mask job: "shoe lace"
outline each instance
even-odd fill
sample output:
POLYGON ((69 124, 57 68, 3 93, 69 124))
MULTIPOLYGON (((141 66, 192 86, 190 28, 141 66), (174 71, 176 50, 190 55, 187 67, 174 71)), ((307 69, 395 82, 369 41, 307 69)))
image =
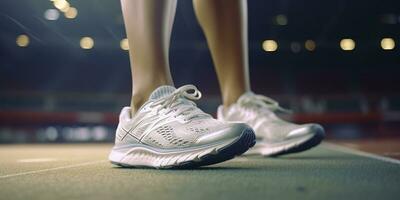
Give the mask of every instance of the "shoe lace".
POLYGON ((210 115, 205 113, 197 107, 197 106, 192 100, 199 100, 202 95, 200 91, 193 85, 185 85, 175 90, 173 93, 172 93, 166 97, 162 98, 151 105, 151 107, 156 107, 154 106, 162 105, 158 108, 157 112, 163 109, 168 109, 167 114, 171 112, 175 111, 175 116, 182 115, 184 116, 184 121, 188 121, 194 118, 203 117, 210 117, 210 115))
POLYGON ((238 101, 239 102, 242 104, 247 105, 254 105, 258 107, 264 108, 270 111, 275 112, 280 111, 278 112, 288 113, 292 113, 292 111, 288 109, 281 107, 278 102, 271 98, 266 96, 261 95, 257 95, 251 92, 247 95, 243 95, 238 101))

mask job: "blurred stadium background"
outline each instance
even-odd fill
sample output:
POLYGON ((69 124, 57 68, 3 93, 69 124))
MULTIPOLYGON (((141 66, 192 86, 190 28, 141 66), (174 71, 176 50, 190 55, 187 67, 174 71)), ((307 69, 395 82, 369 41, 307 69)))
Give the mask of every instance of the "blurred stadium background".
MULTIPOLYGON (((287 108, 293 109, 296 114, 287 117, 297 122, 318 122, 326 126, 329 139, 399 138, 400 123, 400 52, 398 46, 400 42, 400 2, 393 0, 348 1, 344 0, 319 1, 313 0, 249 0, 249 27, 250 71, 253 90, 279 100, 287 108)), ((129 104, 131 85, 127 43, 119 1, 74 0, 60 1, 3 0, 0 4, 0 143, 112 142, 118 113, 122 107, 129 104)), ((198 104, 207 112, 214 113, 220 102, 218 84, 204 37, 194 15, 191 1, 179 0, 173 32, 170 55, 173 75, 177 86, 190 83, 196 84, 206 97, 198 104)))

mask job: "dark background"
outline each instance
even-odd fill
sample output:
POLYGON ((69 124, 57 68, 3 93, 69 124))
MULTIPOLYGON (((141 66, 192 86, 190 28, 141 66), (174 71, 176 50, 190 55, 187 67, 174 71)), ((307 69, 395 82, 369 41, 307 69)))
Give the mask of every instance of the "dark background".
MULTIPOLYGON (((335 135, 363 135, 365 131, 362 126, 372 134, 385 135, 397 134, 397 129, 393 130, 400 122, 400 65, 399 49, 400 29, 400 2, 393 0, 350 1, 346 0, 329 0, 325 1, 307 0, 248 0, 250 68, 252 88, 255 92, 274 97, 299 114, 292 118, 298 122, 316 121, 325 125, 335 135), (352 38, 357 45, 353 51, 342 51, 338 43, 344 38, 352 38), (276 40, 279 46, 277 52, 265 52, 262 48, 262 42, 267 39, 276 40), (381 38, 394 38, 396 46, 393 50, 385 51, 380 47, 381 38), (310 39, 316 42, 316 51, 309 51, 304 48, 304 42, 310 39), (284 15, 287 19, 287 25, 278 25, 276 19, 277 15, 284 15), (294 44, 300 44, 300 52, 294 52, 290 47, 294 44), (345 126, 344 133, 335 129, 345 126)), ((120 40, 126 37, 119 1, 83 0, 69 0, 70 5, 78 9, 78 16, 74 19, 67 19, 61 12, 59 19, 52 21, 46 20, 43 13, 48 9, 54 9, 52 2, 47 0, 5 0, 0 2, 0 122, 0 137, 6 135, 1 141, 11 141, 10 136, 15 134, 14 130, 29 132, 51 125, 59 130, 61 126, 89 126, 106 125, 111 131, 116 122, 116 115, 121 107, 130 103, 131 82, 128 53, 120 48, 120 40), (92 37, 95 43, 94 48, 87 50, 79 48, 79 40, 86 35, 92 37), (16 38, 21 34, 27 34, 30 40, 29 46, 22 48, 16 45, 16 38), (75 113, 90 112, 88 118, 81 119, 75 113)), ((205 110, 212 113, 220 102, 218 85, 211 59, 204 36, 196 20, 191 0, 179 0, 172 37, 170 56, 172 70, 176 87, 189 83, 197 85, 206 97, 199 105, 205 110)), ((37 141, 30 136, 20 141, 37 141)))

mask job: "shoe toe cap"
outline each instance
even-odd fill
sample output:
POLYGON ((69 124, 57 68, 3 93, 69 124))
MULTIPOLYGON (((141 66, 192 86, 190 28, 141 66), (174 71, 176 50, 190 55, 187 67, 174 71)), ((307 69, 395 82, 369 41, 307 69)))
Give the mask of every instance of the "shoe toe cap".
POLYGON ((201 145, 213 143, 226 140, 233 139, 240 137, 244 131, 251 128, 247 125, 243 123, 231 123, 229 126, 219 130, 210 133, 203 136, 202 136, 196 140, 196 145, 201 145))
POLYGON ((325 132, 322 126, 318 124, 303 124, 305 125, 301 125, 300 127, 293 130, 288 133, 287 138, 294 138, 306 136, 311 135, 317 135, 323 137, 324 137, 325 133, 325 132))

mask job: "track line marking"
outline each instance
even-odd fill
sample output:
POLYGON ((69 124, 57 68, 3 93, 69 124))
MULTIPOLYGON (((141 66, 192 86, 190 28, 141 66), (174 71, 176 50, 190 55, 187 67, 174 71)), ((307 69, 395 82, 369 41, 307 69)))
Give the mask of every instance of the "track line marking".
POLYGON ((324 142, 322 145, 324 147, 328 149, 333 150, 340 151, 340 152, 352 154, 364 157, 366 157, 374 159, 385 162, 390 162, 388 163, 396 164, 400 165, 400 160, 393 159, 391 158, 378 155, 354 149, 331 143, 324 142))
POLYGON ((56 161, 59 159, 53 158, 35 158, 33 159, 21 159, 17 160, 17 162, 24 163, 30 163, 45 162, 49 162, 56 161))
POLYGON ((106 162, 109 160, 100 160, 96 161, 88 162, 76 164, 64 166, 52 168, 37 170, 24 172, 12 174, 4 175, 0 176, 0 180, 1 179, 13 177, 25 175, 28 175, 40 173, 51 171, 54 171, 64 169, 79 167, 84 166, 96 164, 106 162))

